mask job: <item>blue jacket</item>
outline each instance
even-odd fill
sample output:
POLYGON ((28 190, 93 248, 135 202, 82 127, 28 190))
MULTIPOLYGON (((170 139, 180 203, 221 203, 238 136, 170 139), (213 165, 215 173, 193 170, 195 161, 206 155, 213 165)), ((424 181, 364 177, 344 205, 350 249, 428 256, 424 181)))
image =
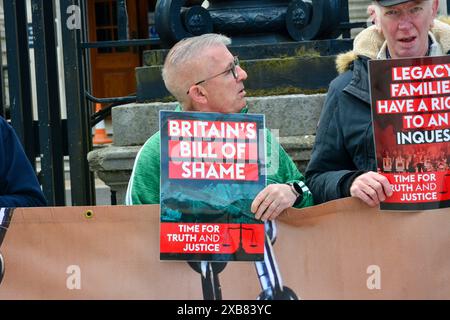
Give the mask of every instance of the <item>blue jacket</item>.
POLYGON ((34 207, 46 205, 46 201, 39 184, 35 173, 12 127, 6 122, 4 118, 0 117, 0 207, 34 207))

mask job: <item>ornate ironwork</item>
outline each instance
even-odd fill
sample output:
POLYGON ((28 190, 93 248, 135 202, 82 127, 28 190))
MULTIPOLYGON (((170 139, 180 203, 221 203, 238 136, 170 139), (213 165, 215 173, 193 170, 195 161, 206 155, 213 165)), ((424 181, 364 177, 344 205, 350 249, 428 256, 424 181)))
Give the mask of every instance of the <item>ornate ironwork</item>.
POLYGON ((169 47, 183 38, 211 32, 226 34, 236 40, 265 43, 287 41, 297 41, 319 39, 333 39, 346 34, 352 26, 349 22, 348 5, 348 0, 316 0, 312 1, 294 0, 210 0, 208 9, 201 6, 202 1, 170 0, 158 0, 155 11, 156 27, 163 46, 169 47))

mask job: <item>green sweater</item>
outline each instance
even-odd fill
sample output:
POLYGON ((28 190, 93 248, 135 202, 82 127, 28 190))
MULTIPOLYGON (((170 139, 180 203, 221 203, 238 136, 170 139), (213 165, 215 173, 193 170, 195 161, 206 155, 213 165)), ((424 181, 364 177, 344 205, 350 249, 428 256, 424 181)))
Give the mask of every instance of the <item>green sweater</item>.
MULTIPOLYGON (((140 150, 136 158, 133 170, 130 179, 127 190, 125 202, 128 205, 151 204, 160 204, 160 133, 159 131, 150 137, 140 150)), ((280 183, 287 183, 298 182, 303 190, 303 200, 295 207, 299 208, 313 205, 313 200, 312 195, 304 182, 305 180, 303 176, 298 170, 294 163, 279 143, 275 140, 273 140, 270 131, 266 129, 266 154, 269 161, 267 166, 269 173, 272 164, 276 166, 276 161, 278 157, 278 170, 274 173, 267 175, 267 184, 280 183)))

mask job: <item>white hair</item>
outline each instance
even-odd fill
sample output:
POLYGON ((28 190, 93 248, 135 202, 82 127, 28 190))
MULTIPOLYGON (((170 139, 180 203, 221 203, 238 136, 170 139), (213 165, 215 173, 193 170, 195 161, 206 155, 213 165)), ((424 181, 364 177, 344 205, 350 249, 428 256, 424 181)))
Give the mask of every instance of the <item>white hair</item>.
POLYGON ((231 43, 231 39, 223 35, 210 33, 199 36, 187 38, 180 41, 172 47, 167 56, 162 71, 162 75, 165 85, 168 90, 179 102, 183 103, 187 97, 186 92, 192 84, 196 70, 193 70, 202 54, 207 48, 223 45, 227 46, 231 43))
MULTIPOLYGON (((381 8, 384 8, 377 2, 379 1, 372 1, 372 5, 369 5, 367 11, 370 16, 370 18, 376 26, 377 30, 381 33, 381 27, 379 17, 382 15, 381 8)), ((414 0, 415 2, 426 3, 430 3, 430 7, 432 7, 434 0, 414 0)))

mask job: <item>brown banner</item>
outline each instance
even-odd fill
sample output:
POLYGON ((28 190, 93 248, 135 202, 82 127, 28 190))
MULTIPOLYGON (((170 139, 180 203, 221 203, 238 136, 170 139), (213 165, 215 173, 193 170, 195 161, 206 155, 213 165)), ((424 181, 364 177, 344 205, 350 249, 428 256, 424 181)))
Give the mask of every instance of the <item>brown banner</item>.
MULTIPOLYGON (((5 264, 4 278, 0 285, 0 300, 5 299, 203 299, 200 276, 184 262, 159 261, 159 205, 137 206, 71 207, 16 209, 0 248, 5 264)), ((278 235, 274 248, 284 285, 292 289, 301 299, 450 299, 450 208, 423 212, 381 212, 377 209, 370 209, 356 199, 344 199, 301 210, 290 209, 278 221, 278 235)), ((254 264, 247 262, 230 262, 219 276, 224 299, 255 299, 261 292, 254 264)))

